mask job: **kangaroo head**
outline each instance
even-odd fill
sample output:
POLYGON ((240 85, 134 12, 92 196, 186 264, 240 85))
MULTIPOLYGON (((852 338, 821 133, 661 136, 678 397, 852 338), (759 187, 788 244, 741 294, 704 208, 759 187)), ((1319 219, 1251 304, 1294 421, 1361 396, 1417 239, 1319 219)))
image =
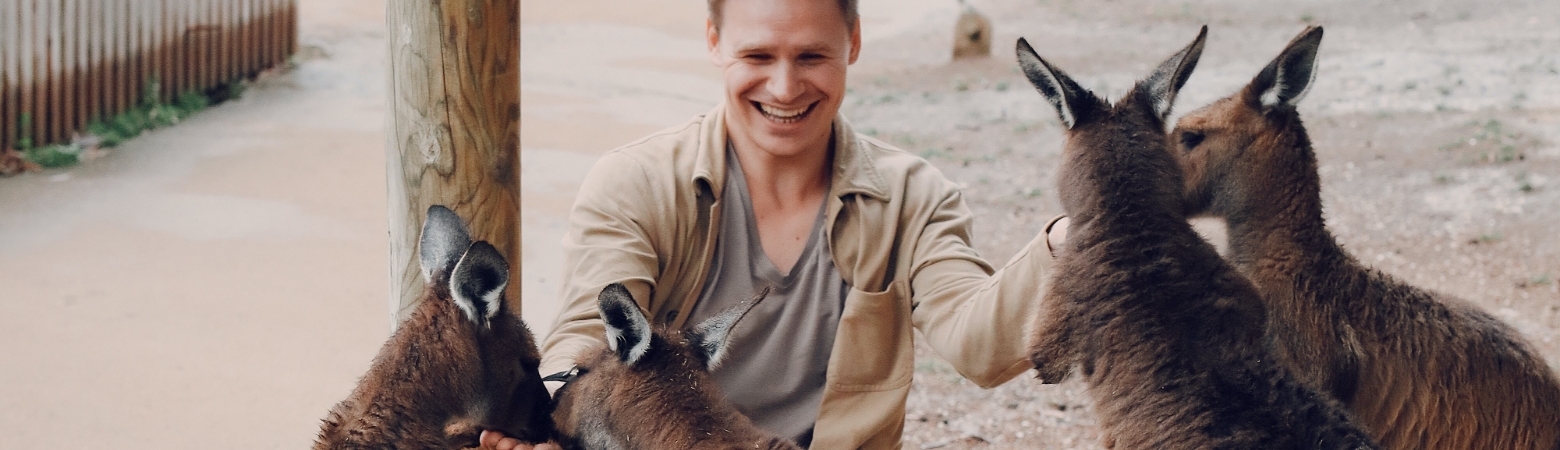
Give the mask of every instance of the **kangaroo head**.
POLYGON ((1255 191, 1292 183, 1274 183, 1275 179, 1294 177, 1314 178, 1315 164, 1309 141, 1295 107, 1312 86, 1316 71, 1316 56, 1323 34, 1322 27, 1309 27, 1297 36, 1239 92, 1190 113, 1181 118, 1171 133, 1172 144, 1186 174, 1187 215, 1209 214, 1227 217, 1240 211, 1258 198, 1251 195, 1255 191))
POLYGON ((1180 195, 1179 180, 1168 183, 1176 174, 1141 172, 1174 169, 1164 134, 1165 123, 1179 89, 1185 84, 1199 59, 1205 43, 1207 30, 1205 25, 1194 41, 1163 62, 1113 106, 1082 87, 1064 72, 1038 55, 1025 39, 1018 39, 1016 51, 1019 64, 1028 79, 1045 99, 1056 109, 1067 132, 1058 184, 1059 198, 1075 223, 1087 221, 1102 200, 1098 195, 1108 186, 1149 183, 1155 185, 1135 191, 1152 195, 1180 195), (1120 164, 1131 165, 1127 170, 1104 171, 1095 169, 1120 164))
MULTIPOLYGON (((717 366, 725 353, 731 330, 762 299, 762 295, 701 322, 686 332, 653 326, 625 286, 615 283, 604 288, 597 298, 604 327, 605 345, 595 350, 582 352, 571 371, 549 376, 547 381, 562 381, 566 384, 556 391, 553 417, 562 438, 592 448, 612 448, 611 443, 623 437, 645 431, 623 429, 637 422, 629 416, 652 421, 687 415, 691 409, 699 414, 719 416, 723 401, 707 371, 717 366)), ((704 420, 698 426, 710 425, 712 421, 704 420)))
POLYGON ((487 241, 471 242, 465 225, 458 216, 447 208, 436 205, 429 209, 420 241, 419 255, 424 278, 429 284, 429 293, 422 302, 447 302, 443 309, 450 312, 442 323, 450 327, 438 332, 458 334, 453 340, 459 342, 459 351, 428 357, 449 359, 448 366, 429 371, 445 378, 426 381, 450 383, 463 407, 462 413, 446 430, 452 434, 473 435, 483 429, 494 429, 523 440, 541 442, 551 437, 550 400, 537 370, 540 360, 534 337, 523 321, 504 307, 504 292, 509 280, 509 266, 501 253, 487 241))

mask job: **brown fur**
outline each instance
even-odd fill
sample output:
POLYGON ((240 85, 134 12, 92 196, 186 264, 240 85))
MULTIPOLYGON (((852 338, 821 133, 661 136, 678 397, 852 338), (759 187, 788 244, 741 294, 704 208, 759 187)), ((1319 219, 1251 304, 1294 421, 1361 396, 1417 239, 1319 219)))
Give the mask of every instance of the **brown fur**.
POLYGON ((1311 51, 1310 64, 1322 32, 1317 28, 1302 33, 1269 68, 1242 91, 1184 116, 1173 133, 1186 171, 1190 213, 1225 217, 1229 226, 1231 259, 1256 285, 1271 310, 1270 325, 1278 344, 1280 361, 1351 408, 1364 427, 1389 449, 1560 449, 1560 382, 1528 343, 1510 327, 1463 300, 1411 286, 1365 266, 1345 252, 1324 224, 1315 154, 1292 101, 1264 107, 1261 97, 1273 84, 1274 69, 1297 51, 1311 51))
MULTIPOLYGON (((481 430, 495 430, 528 442, 545 442, 553 433, 548 395, 537 372, 540 357, 533 336, 520 318, 500 307, 484 327, 457 306, 449 284, 452 262, 438 264, 415 310, 387 341, 352 394, 329 412, 313 449, 423 449, 476 447, 481 430)), ((453 247, 466 253, 484 251, 503 262, 495 249, 480 241, 467 247, 453 247)), ((491 285, 493 272, 472 274, 471 279, 491 285)), ((487 268, 507 273, 507 267, 487 268)))
MULTIPOLYGON (((1069 91, 1063 123, 1072 118, 1059 171, 1059 195, 1071 221, 1042 310, 1031 355, 1042 380, 1058 382, 1078 363, 1097 406, 1106 448, 1141 449, 1336 449, 1374 448, 1367 435, 1353 425, 1341 406, 1307 387, 1273 361, 1265 335, 1265 311, 1255 289, 1193 232, 1176 205, 1181 197, 1182 176, 1163 132, 1169 102, 1196 62, 1204 41, 1202 35, 1112 107, 1083 90, 1059 71, 1050 69, 1063 86, 1049 91, 1069 91), (1175 81, 1166 92, 1153 88, 1166 75, 1175 81)), ((1053 99, 1034 74, 1029 75, 1061 111, 1064 103, 1053 99)))
MULTIPOLYGON (((708 371, 706 357, 690 339, 694 333, 659 327, 649 336, 650 344, 643 356, 631 364, 623 363, 620 352, 605 345, 582 352, 576 361, 577 374, 555 393, 556 405, 553 417, 560 434, 559 442, 569 449, 685 449, 706 450, 729 449, 801 449, 788 440, 774 436, 760 429, 725 400, 708 371)), ((620 289, 617 295, 628 296, 620 285, 614 285, 607 290, 620 289)), ((639 313, 637 306, 629 313, 639 313)))

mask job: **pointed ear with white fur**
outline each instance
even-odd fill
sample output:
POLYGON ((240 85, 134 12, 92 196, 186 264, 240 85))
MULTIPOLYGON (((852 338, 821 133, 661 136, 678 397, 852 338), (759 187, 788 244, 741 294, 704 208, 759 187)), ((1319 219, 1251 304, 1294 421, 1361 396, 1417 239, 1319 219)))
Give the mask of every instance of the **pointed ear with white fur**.
POLYGON ((1102 104, 1092 93, 1084 89, 1063 72, 1042 59, 1024 38, 1019 38, 1016 45, 1017 62, 1030 82, 1057 111, 1063 126, 1070 130, 1089 117, 1092 112, 1102 104))
POLYGON ((492 319, 503 307, 503 293, 507 285, 509 274, 507 262, 494 246, 485 241, 478 241, 470 246, 455 266, 450 277, 449 286, 452 298, 460 309, 466 314, 467 318, 484 330, 488 328, 492 319))
POLYGON ((1307 94, 1316 76, 1316 57, 1323 34, 1322 27, 1312 26, 1303 31, 1292 40, 1281 53, 1262 70, 1252 82, 1247 92, 1255 97, 1256 103, 1265 108, 1283 104, 1293 107, 1307 94))
POLYGON ((713 370, 719 365, 726 353, 731 332, 739 321, 770 293, 767 288, 751 300, 730 308, 701 322, 685 335, 696 352, 701 353, 705 360, 707 370, 713 370))
POLYGON ((604 322, 608 348, 616 352, 623 363, 632 366, 648 352, 651 342, 651 324, 626 287, 619 283, 614 283, 604 288, 598 297, 600 315, 604 322))
POLYGON ((1146 94, 1151 101, 1154 112, 1162 120, 1167 119, 1179 90, 1188 80, 1199 59, 1205 45, 1207 33, 1207 26, 1203 26, 1194 41, 1180 51, 1163 62, 1145 79, 1137 85, 1141 95, 1146 94))
POLYGON ((434 205, 429 207, 419 241, 419 256, 420 270, 425 283, 434 283, 436 274, 446 274, 472 243, 465 224, 453 211, 443 205, 434 205))

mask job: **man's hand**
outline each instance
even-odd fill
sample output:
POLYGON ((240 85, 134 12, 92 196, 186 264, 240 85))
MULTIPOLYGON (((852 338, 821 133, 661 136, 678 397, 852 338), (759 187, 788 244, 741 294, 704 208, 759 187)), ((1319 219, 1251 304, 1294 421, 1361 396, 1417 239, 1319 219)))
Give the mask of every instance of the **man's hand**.
POLYGON ((533 445, 521 443, 518 439, 508 438, 501 433, 494 431, 483 430, 481 434, 479 440, 481 450, 562 450, 555 442, 533 445))

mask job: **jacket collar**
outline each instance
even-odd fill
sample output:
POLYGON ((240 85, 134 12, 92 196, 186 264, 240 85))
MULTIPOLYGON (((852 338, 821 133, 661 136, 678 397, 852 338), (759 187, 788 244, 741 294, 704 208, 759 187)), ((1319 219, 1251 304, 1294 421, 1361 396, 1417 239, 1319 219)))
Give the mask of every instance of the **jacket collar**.
MULTIPOLYGON (((858 193, 884 202, 890 198, 882 176, 879 172, 870 146, 865 144, 855 133, 843 114, 838 114, 833 122, 833 143, 835 150, 830 195, 836 198, 858 193)), ((728 105, 722 103, 704 116, 701 122, 700 135, 692 180, 697 184, 702 181, 711 191, 715 198, 722 198, 722 190, 725 185, 727 135, 724 114, 728 105)))

